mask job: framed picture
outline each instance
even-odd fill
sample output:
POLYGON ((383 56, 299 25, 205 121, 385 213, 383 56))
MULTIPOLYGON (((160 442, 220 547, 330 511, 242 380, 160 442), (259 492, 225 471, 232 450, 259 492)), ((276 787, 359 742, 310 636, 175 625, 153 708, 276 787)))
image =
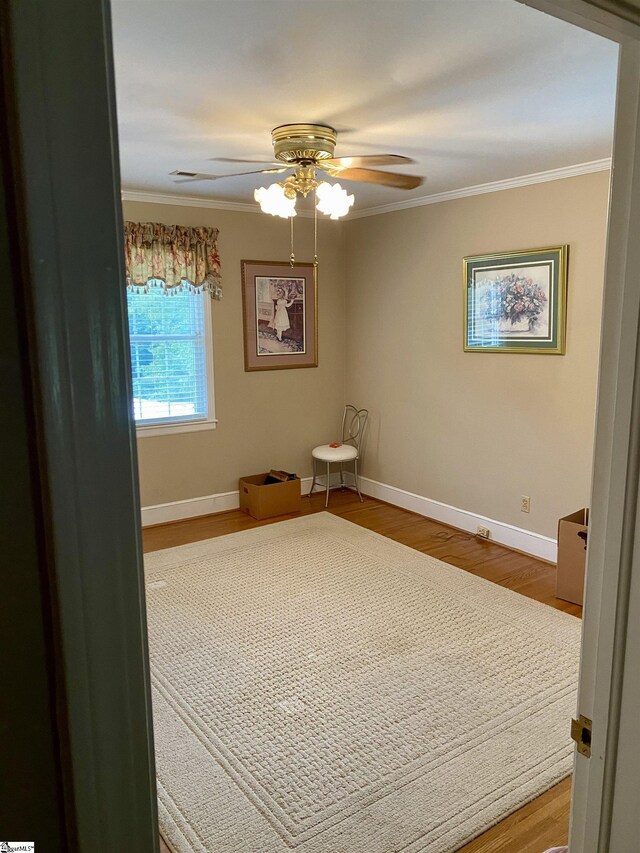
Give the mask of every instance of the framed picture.
POLYGON ((241 264, 242 272, 245 365, 245 371, 317 367, 317 273, 313 263, 297 263, 292 266, 287 262, 278 262, 243 260, 241 264))
POLYGON ((549 354, 563 355, 565 350, 567 275, 568 245, 549 248, 470 257, 464 258, 464 350, 468 352, 499 352, 549 354))

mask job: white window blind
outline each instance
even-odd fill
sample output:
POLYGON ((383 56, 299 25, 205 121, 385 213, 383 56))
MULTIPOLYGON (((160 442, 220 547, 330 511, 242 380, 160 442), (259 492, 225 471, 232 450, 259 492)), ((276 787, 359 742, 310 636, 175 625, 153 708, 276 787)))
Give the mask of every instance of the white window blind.
POLYGON ((205 313, 209 309, 209 299, 202 293, 193 294, 186 290, 169 295, 153 290, 148 293, 139 294, 131 292, 127 293, 133 387, 133 411, 137 426, 187 423, 209 419, 212 415, 210 411, 208 381, 209 350, 210 344, 205 313))

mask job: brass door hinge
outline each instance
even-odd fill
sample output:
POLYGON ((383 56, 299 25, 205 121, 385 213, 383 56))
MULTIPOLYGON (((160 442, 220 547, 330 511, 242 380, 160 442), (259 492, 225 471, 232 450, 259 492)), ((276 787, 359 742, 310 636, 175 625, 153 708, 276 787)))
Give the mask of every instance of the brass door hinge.
POLYGON ((571 724, 571 738, 576 742, 578 752, 589 759, 591 755, 592 721, 581 714, 578 719, 572 719, 571 724))

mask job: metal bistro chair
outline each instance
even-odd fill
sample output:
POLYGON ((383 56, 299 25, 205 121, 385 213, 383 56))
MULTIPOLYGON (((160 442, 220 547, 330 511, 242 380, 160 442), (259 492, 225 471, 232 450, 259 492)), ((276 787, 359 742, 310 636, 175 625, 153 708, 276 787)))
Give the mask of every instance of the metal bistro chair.
POLYGON ((358 409, 352 405, 346 405, 344 411, 342 423, 342 442, 340 446, 323 445, 314 448, 312 452, 313 464, 313 479, 309 495, 313 493, 318 476, 326 476, 326 491, 325 508, 329 502, 331 465, 340 463, 340 488, 344 488, 344 469, 345 463, 353 463, 355 486, 361 502, 363 501, 358 482, 358 464, 365 430, 368 418, 368 409, 358 409), (326 475, 316 473, 317 461, 324 462, 326 466, 326 475))

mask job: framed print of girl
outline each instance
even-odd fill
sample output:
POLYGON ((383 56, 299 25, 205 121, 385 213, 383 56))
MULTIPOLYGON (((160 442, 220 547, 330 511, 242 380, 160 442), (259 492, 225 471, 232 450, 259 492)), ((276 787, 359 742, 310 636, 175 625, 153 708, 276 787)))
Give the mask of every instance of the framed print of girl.
POLYGON ((271 316, 266 326, 260 329, 260 317, 257 332, 258 337, 257 342, 258 356, 291 351, 304 352, 305 347, 304 320, 305 283, 303 278, 286 278, 256 277, 256 299, 258 314, 264 305, 271 316), (271 329, 275 332, 277 343, 272 340, 271 329))
POLYGON ((316 271, 313 264, 291 264, 284 262, 242 261, 245 358, 245 371, 317 366, 317 313, 316 294, 317 290, 316 271))

